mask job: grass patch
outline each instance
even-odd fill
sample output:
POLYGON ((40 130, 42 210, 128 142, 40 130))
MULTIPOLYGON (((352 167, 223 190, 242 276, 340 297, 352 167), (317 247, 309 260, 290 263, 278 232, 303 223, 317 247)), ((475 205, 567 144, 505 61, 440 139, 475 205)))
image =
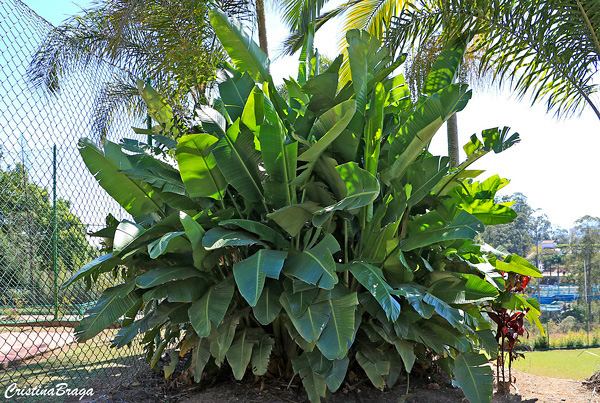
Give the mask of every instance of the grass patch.
POLYGON ((513 363, 513 368, 532 374, 554 378, 565 379, 582 380, 591 376, 600 368, 600 348, 594 348, 590 349, 562 350, 525 352, 525 359, 520 359, 513 363))

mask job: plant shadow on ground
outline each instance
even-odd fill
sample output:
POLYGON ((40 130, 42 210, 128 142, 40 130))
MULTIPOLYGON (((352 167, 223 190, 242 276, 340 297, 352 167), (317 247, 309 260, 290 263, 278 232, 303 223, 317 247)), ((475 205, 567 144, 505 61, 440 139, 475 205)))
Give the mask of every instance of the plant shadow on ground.
MULTIPOLYGON (((300 402, 309 401, 298 377, 286 381, 273 377, 256 377, 248 373, 241 382, 236 381, 225 364, 221 370, 206 373, 199 385, 175 382, 167 383, 164 379, 162 370, 148 370, 140 373, 136 380, 105 396, 105 401, 116 402, 183 402, 187 403, 258 402, 264 403, 277 402, 300 402)), ((425 401, 435 403, 465 401, 463 393, 458 389, 454 389, 447 380, 437 373, 430 376, 411 376, 410 394, 406 395, 406 377, 401 377, 395 387, 383 392, 373 387, 367 377, 357 375, 350 369, 348 377, 338 392, 332 395, 329 401, 333 403, 352 402, 404 402, 425 401)), ((160 361, 159 366, 164 366, 167 361, 160 361)))
MULTIPOLYGON (((70 388, 92 388, 96 390, 101 390, 109 385, 115 385, 129 381, 139 370, 148 367, 139 352, 128 348, 120 349, 110 348, 111 344, 108 340, 117 332, 113 329, 109 329, 96 339, 83 343, 75 343, 45 352, 11 365, 8 369, 0 370, 0 385, 8 385, 15 382, 21 388, 35 387, 44 388, 53 388, 57 383, 66 382, 70 388)), ((41 397, 32 399, 36 401, 45 402, 48 398, 41 397)))
MULTIPOLYGON (((97 403, 101 402, 128 403, 132 402, 147 403, 154 402, 211 403, 236 402, 255 403, 270 403, 279 402, 286 403, 309 402, 297 376, 290 382, 271 377, 256 377, 248 373, 240 383, 234 379, 229 369, 224 365, 224 369, 206 373, 200 385, 174 382, 167 383, 164 379, 162 370, 154 370, 148 369, 140 373, 135 380, 101 396, 95 395, 92 401, 97 403)), ((423 402, 432 403, 459 402, 469 403, 461 390, 453 387, 447 377, 438 371, 420 376, 413 373, 410 379, 410 387, 407 395, 407 377, 401 377, 395 387, 383 392, 373 387, 367 377, 356 375, 354 371, 349 371, 349 375, 341 388, 327 401, 334 403, 360 402, 405 403, 423 402)), ((535 398, 525 398, 517 394, 503 395, 495 394, 492 403, 530 403, 546 401, 535 398)), ((158 364, 161 368, 168 363, 162 359, 158 364)), ((182 360, 178 367, 181 372, 182 360)))

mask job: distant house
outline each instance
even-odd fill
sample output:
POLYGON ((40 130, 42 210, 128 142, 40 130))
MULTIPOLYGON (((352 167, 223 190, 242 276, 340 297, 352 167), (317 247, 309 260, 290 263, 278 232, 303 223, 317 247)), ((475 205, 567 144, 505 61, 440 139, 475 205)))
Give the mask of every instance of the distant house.
POLYGON ((557 245, 557 241, 555 240, 545 240, 540 243, 541 247, 542 250, 547 249, 552 249, 550 250, 556 249, 557 245))

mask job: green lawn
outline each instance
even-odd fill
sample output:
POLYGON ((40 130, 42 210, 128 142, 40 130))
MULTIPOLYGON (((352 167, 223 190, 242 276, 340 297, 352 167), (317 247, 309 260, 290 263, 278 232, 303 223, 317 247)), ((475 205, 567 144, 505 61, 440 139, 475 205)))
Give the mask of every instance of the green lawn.
POLYGON ((513 367, 519 370, 532 374, 549 377, 567 379, 582 380, 589 377, 594 373, 600 369, 600 348, 594 348, 590 349, 562 350, 526 352, 524 359, 520 359, 513 363, 513 367))

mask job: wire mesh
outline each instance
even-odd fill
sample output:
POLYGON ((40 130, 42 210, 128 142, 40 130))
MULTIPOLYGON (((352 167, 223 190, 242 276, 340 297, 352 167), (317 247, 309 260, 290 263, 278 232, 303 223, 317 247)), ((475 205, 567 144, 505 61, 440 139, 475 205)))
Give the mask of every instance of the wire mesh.
MULTIPOLYGON (((86 291, 83 284, 76 284, 64 290, 60 286, 83 265, 99 255, 99 242, 88 235, 102 228, 106 216, 110 213, 119 219, 128 216, 100 187, 87 170, 77 150, 77 140, 92 133, 92 113, 102 87, 114 74, 114 67, 103 67, 82 72, 64 81, 58 96, 48 96, 32 87, 26 76, 27 69, 40 43, 53 27, 18 0, 2 0, 0 4, 0 384, 2 391, 14 382, 20 388, 49 388, 60 382, 67 383, 71 388, 114 387, 135 374, 143 366, 140 346, 134 341, 131 348, 112 349, 109 342, 118 329, 110 329, 84 344, 78 344, 74 339, 74 326, 112 280, 107 277, 104 283, 86 291)), ((114 119, 107 136, 112 141, 136 137, 129 127, 142 124, 123 113, 114 119)), ((46 397, 28 396, 21 400, 48 401, 46 397)))

